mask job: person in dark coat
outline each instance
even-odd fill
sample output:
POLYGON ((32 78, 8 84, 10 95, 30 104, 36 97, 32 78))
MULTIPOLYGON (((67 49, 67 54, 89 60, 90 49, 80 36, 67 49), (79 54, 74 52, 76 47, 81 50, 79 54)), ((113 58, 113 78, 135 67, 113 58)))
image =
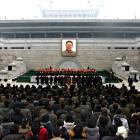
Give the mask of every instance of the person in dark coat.
POLYGON ((109 126, 109 135, 108 136, 104 136, 101 140, 114 140, 117 132, 117 128, 116 125, 113 125, 109 126))
POLYGON ((37 86, 39 83, 40 78, 39 75, 36 76, 36 80, 37 86))
POLYGON ((18 125, 15 125, 11 126, 10 130, 10 134, 5 136, 4 136, 2 140, 23 140, 23 136, 20 134, 18 134, 19 128, 19 126, 18 125))
POLYGON ((18 124, 22 123, 21 122, 22 119, 23 121, 24 116, 23 116, 19 107, 15 107, 13 111, 11 111, 10 116, 10 120, 15 123, 18 124))
POLYGON ((127 140, 140 140, 140 135, 139 137, 137 131, 138 125, 130 122, 130 130, 128 134, 127 140))
POLYGON ((89 119, 87 122, 87 125, 84 129, 84 134, 85 132, 87 136, 87 140, 99 140, 100 139, 99 128, 96 124, 96 119, 95 118, 91 118, 93 119, 89 119))
POLYGON ((128 83, 130 88, 132 87, 133 83, 132 77, 131 79, 129 75, 128 79, 128 83))
POLYGON ((99 119, 99 127, 100 139, 105 136, 108 136, 109 134, 108 122, 108 118, 104 117, 106 116, 101 116, 99 119))

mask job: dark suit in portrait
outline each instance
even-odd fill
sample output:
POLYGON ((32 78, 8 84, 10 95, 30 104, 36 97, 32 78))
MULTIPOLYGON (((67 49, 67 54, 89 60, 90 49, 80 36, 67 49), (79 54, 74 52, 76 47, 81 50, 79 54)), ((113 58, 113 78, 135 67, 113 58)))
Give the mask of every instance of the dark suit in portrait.
POLYGON ((72 51, 73 52, 69 52, 66 50, 62 52, 62 56, 72 57, 76 56, 76 52, 72 51))

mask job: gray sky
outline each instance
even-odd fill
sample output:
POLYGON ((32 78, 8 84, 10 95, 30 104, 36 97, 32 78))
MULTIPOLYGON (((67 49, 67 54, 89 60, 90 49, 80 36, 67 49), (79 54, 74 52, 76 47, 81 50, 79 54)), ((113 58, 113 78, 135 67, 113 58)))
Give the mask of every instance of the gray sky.
POLYGON ((136 19, 134 18, 140 19, 140 7, 139 9, 140 4, 140 0, 0 0, 0 18, 1 20, 10 19, 42 19, 47 17, 44 17, 43 12, 49 10, 91 10, 96 12, 97 13, 95 17, 93 18, 100 19, 117 19, 115 18, 124 19, 136 19))

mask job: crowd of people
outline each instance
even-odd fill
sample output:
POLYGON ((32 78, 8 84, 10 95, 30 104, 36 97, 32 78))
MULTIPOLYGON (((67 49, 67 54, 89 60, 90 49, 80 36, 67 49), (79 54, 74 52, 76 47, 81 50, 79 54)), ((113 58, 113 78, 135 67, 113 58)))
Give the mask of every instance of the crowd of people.
POLYGON ((70 140, 79 140, 83 139, 92 140, 140 140, 140 93, 133 85, 129 90, 123 83, 121 88, 117 88, 113 85, 103 85, 101 81, 97 77, 93 77, 92 82, 90 81, 91 77, 86 79, 82 79, 79 83, 75 82, 67 81, 61 85, 58 81, 52 84, 48 83, 48 82, 42 86, 39 82, 37 86, 33 85, 20 86, 7 84, 5 87, 2 83, 0 87, 0 139, 5 140, 70 140))

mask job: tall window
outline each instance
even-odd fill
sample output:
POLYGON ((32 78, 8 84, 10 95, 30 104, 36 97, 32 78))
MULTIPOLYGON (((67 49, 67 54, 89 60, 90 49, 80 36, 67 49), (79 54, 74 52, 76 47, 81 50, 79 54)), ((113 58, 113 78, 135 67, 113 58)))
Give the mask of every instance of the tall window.
POLYGON ((45 38, 45 33, 31 33, 31 38, 45 38))
POLYGON ((92 33, 78 33, 78 38, 92 38, 92 33))
POLYGON ((0 37, 7 38, 14 38, 15 37, 14 33, 1 33, 1 36, 0 37))
POLYGON ((16 33, 16 38, 29 38, 29 33, 16 33))
POLYGON ((47 38, 60 38, 61 37, 60 33, 47 33, 47 38))
POLYGON ((62 37, 65 38, 76 38, 76 33, 62 33, 62 37))

